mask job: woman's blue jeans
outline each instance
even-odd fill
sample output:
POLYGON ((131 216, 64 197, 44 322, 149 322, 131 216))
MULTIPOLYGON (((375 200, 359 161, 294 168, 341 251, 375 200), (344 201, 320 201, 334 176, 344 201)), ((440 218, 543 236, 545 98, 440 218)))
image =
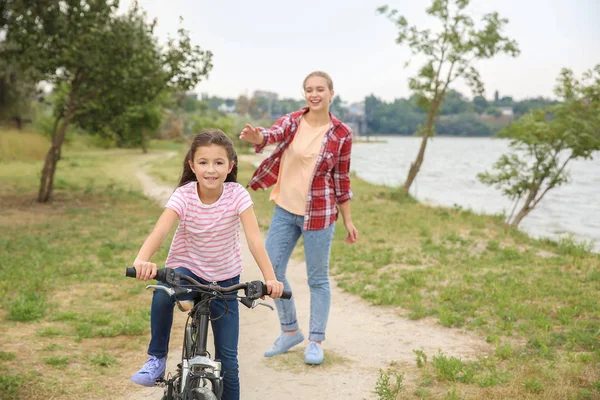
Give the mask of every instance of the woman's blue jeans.
MULTIPOLYGON (((329 276, 329 263, 331 251, 331 246, 335 230, 335 223, 323 230, 309 231, 302 230, 304 217, 289 212, 280 207, 276 206, 266 240, 266 249, 274 268, 277 279, 284 284, 285 290, 291 290, 286 274, 289 259, 300 236, 303 238, 307 270, 308 283, 310 291, 310 322, 309 341, 323 341, 325 337, 325 332, 330 308, 331 294, 329 276)), ((293 296, 290 300, 275 299, 282 331, 295 331, 299 328, 293 296)))
MULTIPOLYGON (((239 400, 240 396, 238 355, 239 325, 239 310, 237 300, 233 299, 227 301, 229 311, 219 319, 211 322, 214 338, 215 358, 221 360, 224 386, 222 400, 239 400)), ((152 301, 151 314, 151 339, 148 354, 161 358, 167 355, 172 324, 175 299, 161 290, 155 290, 152 301)), ((210 311, 211 317, 217 317, 223 314, 225 308, 222 300, 213 300, 210 304, 210 311)), ((176 268, 177 272, 191 277, 201 283, 206 284, 210 283, 194 274, 186 268, 176 268)), ((230 279, 218 282, 218 286, 227 287, 239 283, 240 279, 239 275, 230 279)), ((197 294, 192 294, 180 297, 180 301, 194 298, 197 294)))

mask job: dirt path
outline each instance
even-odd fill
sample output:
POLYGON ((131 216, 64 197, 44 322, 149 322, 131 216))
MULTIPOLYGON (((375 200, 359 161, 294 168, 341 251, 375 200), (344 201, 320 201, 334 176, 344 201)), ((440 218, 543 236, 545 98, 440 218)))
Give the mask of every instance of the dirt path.
MULTIPOLYGON (((324 344, 325 354, 334 354, 347 362, 335 362, 328 366, 308 367, 301 362, 306 343, 298 346, 288 355, 281 359, 265 359, 262 355, 279 333, 277 314, 263 307, 251 310, 240 307, 241 326, 239 352, 242 400, 254 400, 268 398, 276 400, 285 399, 311 400, 330 399, 376 399, 373 391, 380 371, 394 362, 401 366, 407 384, 416 376, 414 349, 423 349, 429 356, 439 350, 451 355, 469 358, 487 351, 489 347, 484 340, 469 333, 443 327, 430 320, 413 321, 399 317, 396 309, 371 306, 361 299, 343 291, 332 280, 332 303, 327 332, 327 340, 324 344)), ((288 277, 292 286, 302 330, 307 337, 309 316, 309 292, 307 283, 305 263, 291 260, 288 269, 288 277)), ((185 314, 177 311, 171 338, 170 355, 166 371, 174 371, 181 348, 183 326, 185 321, 185 314)), ((156 183, 150 176, 140 170, 137 175, 143 185, 146 194, 164 205, 173 189, 156 183)), ((242 233, 244 268, 242 280, 261 279, 260 273, 252 257, 242 233)), ((160 388, 140 388, 131 383, 131 392, 125 400, 159 399, 162 393, 160 388)), ((131 373, 135 372, 146 359, 142 353, 137 364, 131 364, 131 373)), ((243 157, 256 163, 257 158, 243 157)))

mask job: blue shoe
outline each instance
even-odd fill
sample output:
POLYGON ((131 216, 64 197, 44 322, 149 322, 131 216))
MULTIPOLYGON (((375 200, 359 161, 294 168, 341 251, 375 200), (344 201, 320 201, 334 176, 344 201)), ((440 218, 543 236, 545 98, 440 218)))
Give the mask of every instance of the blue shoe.
POLYGON ((166 357, 160 358, 155 357, 157 356, 150 356, 142 368, 131 377, 131 381, 137 384, 144 386, 151 387, 155 385, 157 379, 163 378, 165 373, 166 367, 166 357))
POLYGON ((283 332, 281 334, 274 343, 273 347, 265 352, 264 355, 266 357, 272 357, 272 356, 284 353, 294 346, 302 342, 305 339, 300 330, 293 335, 289 335, 283 332))
POLYGON ((309 342, 309 343, 305 351, 304 360, 306 364, 319 365, 323 363, 324 357, 324 353, 321 345, 315 342, 309 342))

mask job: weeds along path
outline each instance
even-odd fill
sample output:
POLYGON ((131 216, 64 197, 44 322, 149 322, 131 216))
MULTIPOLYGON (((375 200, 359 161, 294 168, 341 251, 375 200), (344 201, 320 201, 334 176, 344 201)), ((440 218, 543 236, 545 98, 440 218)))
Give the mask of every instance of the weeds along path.
MULTIPOLYGON (((263 352, 268 349, 279 333, 277 313, 262 307, 252 310, 240 306, 240 317, 241 321, 239 351, 240 373, 242 400, 254 400, 263 398, 309 400, 332 399, 376 399, 374 389, 381 369, 386 369, 393 363, 395 369, 404 374, 405 385, 410 389, 418 375, 413 350, 422 349, 429 355, 440 350, 449 355, 470 359, 489 350, 489 346, 480 337, 455 329, 446 328, 429 319, 414 321, 399 317, 397 309, 372 306, 358 297, 343 291, 332 281, 332 302, 327 331, 327 339, 324 343, 326 361, 322 366, 310 367, 303 364, 303 352, 307 343, 301 344, 288 353, 271 359, 263 358, 263 352)), ((287 271, 295 299, 301 328, 307 338, 308 330, 310 300, 305 263, 291 260, 287 271)), ((167 370, 173 372, 181 353, 182 335, 186 315, 176 309, 167 370)), ((160 184, 140 169, 137 173, 147 196, 155 199, 162 207, 174 189, 160 184)), ((241 234, 244 263, 243 280, 261 279, 261 275, 251 255, 243 234, 241 234)), ((160 399, 162 388, 141 388, 129 382, 132 391, 124 398, 129 400, 160 399)), ((128 372, 132 374, 142 365, 147 356, 141 353, 131 364, 128 372)), ((258 161, 250 156, 244 156, 245 161, 258 161)))

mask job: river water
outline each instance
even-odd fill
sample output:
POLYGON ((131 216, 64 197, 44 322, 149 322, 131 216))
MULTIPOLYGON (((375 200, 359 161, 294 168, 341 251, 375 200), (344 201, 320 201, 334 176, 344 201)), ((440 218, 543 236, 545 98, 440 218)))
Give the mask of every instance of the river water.
MULTIPOLYGON (((504 212, 509 215, 513 205, 500 191, 480 183, 476 177, 477 173, 490 170, 500 155, 509 151, 508 141, 499 139, 479 138, 434 137, 428 144, 423 165, 411 189, 411 194, 419 200, 432 204, 448 206, 459 205, 477 212, 496 214, 504 212)), ((596 153, 594 160, 571 161, 567 168, 570 172, 571 181, 563 186, 550 190, 531 213, 521 222, 520 228, 535 237, 548 237, 556 239, 564 235, 573 235, 575 240, 591 242, 596 251, 600 251, 600 188, 600 154, 596 153)), ((411 162, 416 158, 421 139, 417 137, 379 136, 386 143, 358 143, 353 146, 351 168, 360 177, 370 182, 390 186, 400 186, 405 179, 411 162)))

